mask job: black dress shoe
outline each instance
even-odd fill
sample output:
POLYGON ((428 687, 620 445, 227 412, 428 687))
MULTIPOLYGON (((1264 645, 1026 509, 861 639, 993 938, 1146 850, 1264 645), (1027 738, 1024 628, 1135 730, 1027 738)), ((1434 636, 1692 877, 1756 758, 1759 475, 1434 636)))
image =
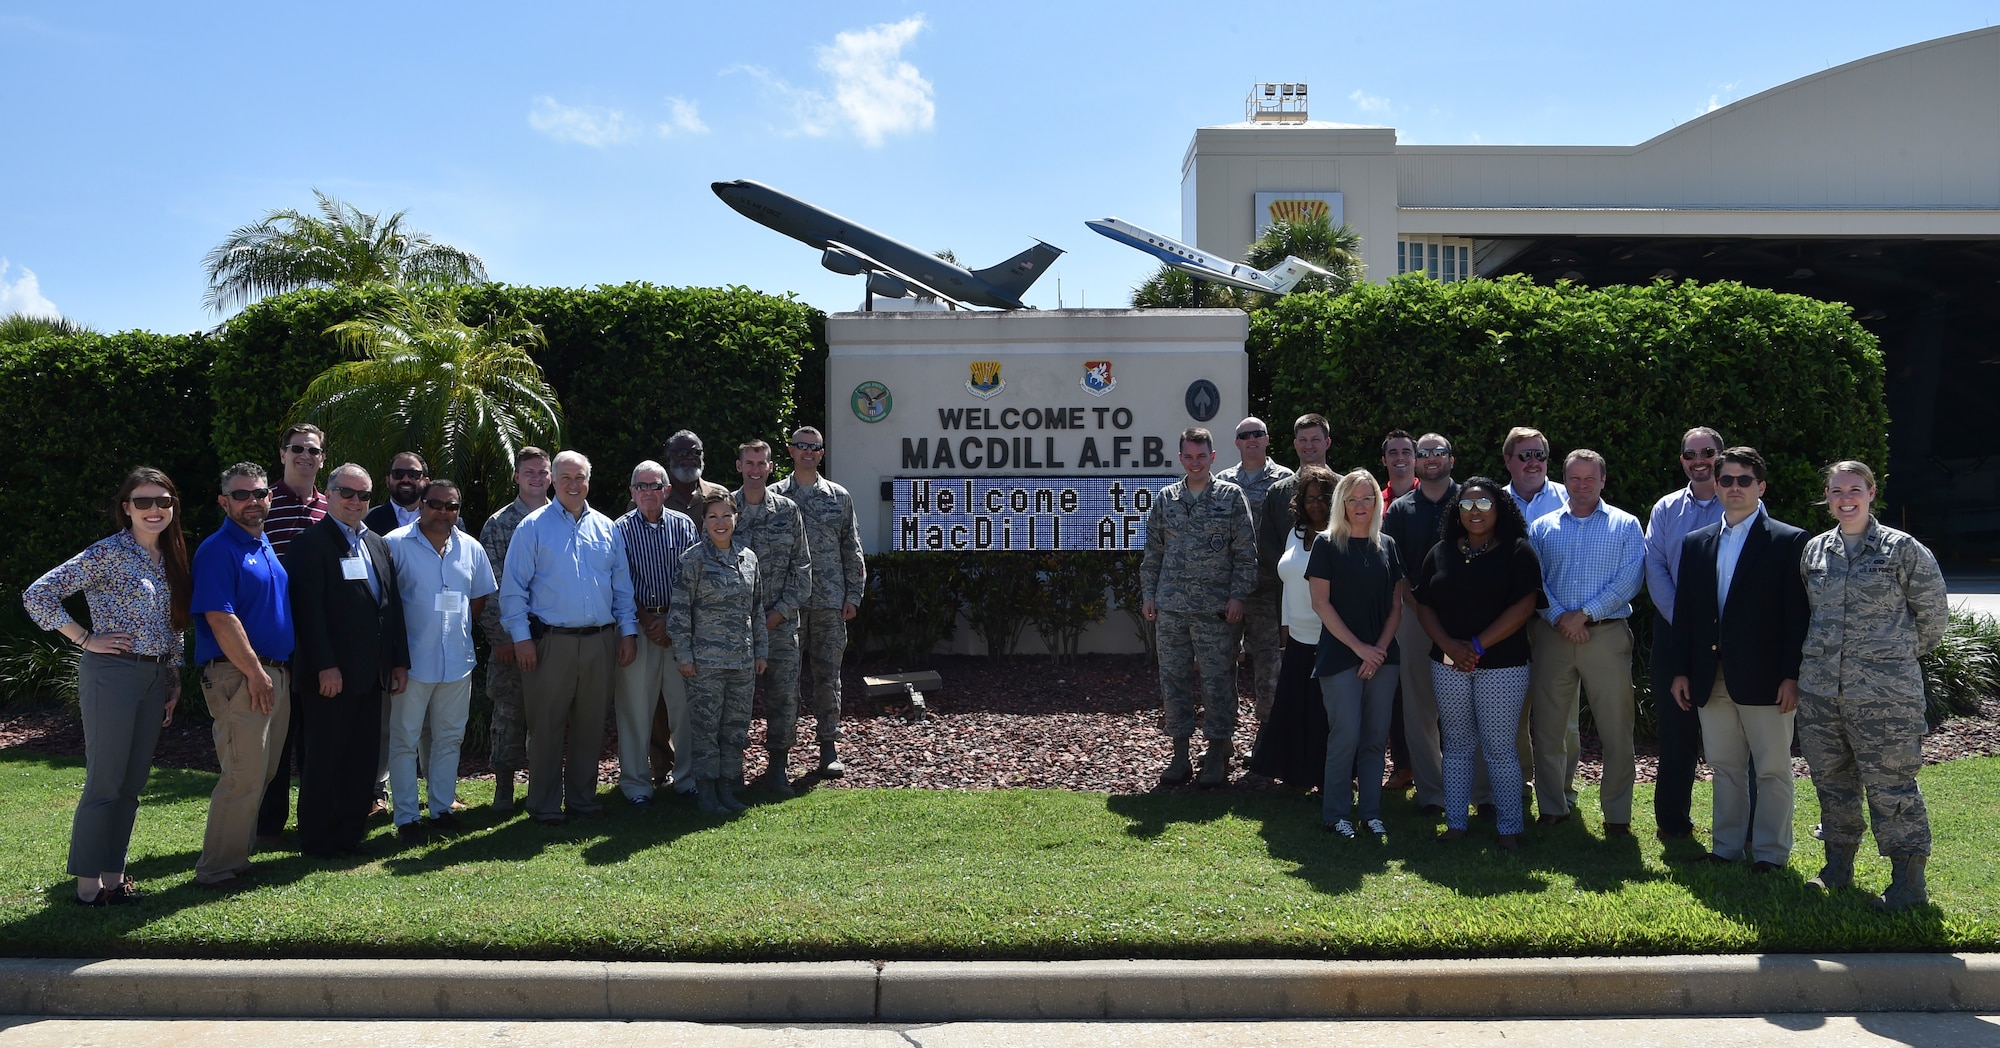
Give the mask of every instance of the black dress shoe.
POLYGON ((1736 860, 1729 859, 1712 852, 1705 852, 1697 856, 1681 860, 1683 864, 1696 865, 1716 864, 1727 865, 1734 864, 1736 860))
POLYGON ((1680 830, 1658 829, 1655 836, 1659 841, 1688 840, 1693 838, 1693 830, 1680 830))
POLYGON ((93 907, 106 907, 109 903, 107 890, 100 888, 99 893, 88 899, 73 895, 72 899, 78 906, 93 907))
POLYGON ((1434 818, 1441 817, 1445 814, 1445 810, 1442 805, 1434 804, 1425 804, 1420 809, 1420 813, 1425 816, 1434 818))
POLYGON ((565 825, 569 819, 566 815, 538 815, 533 817, 533 821, 541 825, 553 827, 559 827, 565 825))
POLYGON ((1760 860, 1752 864, 1750 871, 1753 874, 1766 874, 1784 868, 1777 864, 1766 861, 1760 860))

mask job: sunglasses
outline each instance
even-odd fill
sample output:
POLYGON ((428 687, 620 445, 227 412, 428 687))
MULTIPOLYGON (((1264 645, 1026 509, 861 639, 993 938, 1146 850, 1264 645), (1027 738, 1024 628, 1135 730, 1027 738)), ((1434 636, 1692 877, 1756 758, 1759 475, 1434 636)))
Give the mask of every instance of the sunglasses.
POLYGON ((245 489, 233 489, 224 493, 231 501, 242 502, 267 499, 271 493, 271 489, 267 487, 257 487, 245 489))
POLYGON ((412 479, 422 479, 427 475, 424 470, 403 468, 401 469, 391 469, 389 473, 390 477, 397 480, 412 479))
POLYGON ((424 505, 435 511, 444 511, 455 512, 460 509, 461 503, 457 501, 447 501, 425 497, 422 501, 424 505))
POLYGON ((1460 511, 1473 512, 1491 512, 1494 508, 1494 502, 1491 498, 1483 497, 1468 499, 1461 499, 1459 505, 1460 511))
POLYGON ((1429 449, 1417 449, 1414 456, 1419 459, 1440 458, 1450 457, 1453 451, 1448 447, 1429 449))
POLYGON ((340 498, 367 501, 372 495, 372 490, 364 488, 355 488, 343 485, 336 485, 331 487, 331 492, 340 498))
POLYGON ((1307 495, 1303 501, 1307 504, 1331 505, 1333 497, 1330 493, 1307 495))
POLYGON ((1698 459, 1714 459, 1718 452, 1713 448, 1703 448, 1696 450, 1683 450, 1680 454, 1682 461, 1694 461, 1698 459))
POLYGON ((282 449, 293 454, 308 455, 314 457, 322 457, 326 454, 323 448, 299 444, 287 445, 282 449))
POLYGON ((652 492, 664 490, 667 486, 664 482, 635 482, 631 484, 632 490, 652 492))
POLYGON ((1252 429, 1238 432, 1235 439, 1242 440, 1246 440, 1260 438, 1268 436, 1268 431, 1265 429, 1252 429))
POLYGON ((1525 462, 1545 462, 1548 457, 1548 452, 1541 450, 1518 451, 1514 456, 1519 460, 1525 462))
POLYGON ((1719 475, 1714 479, 1717 485, 1724 488, 1735 487, 1750 488, 1759 481, 1752 474, 1743 474, 1741 475, 1719 475))
POLYGON ((177 502, 173 496, 132 496, 127 499, 127 503, 134 509, 143 510, 149 510, 155 508, 171 510, 177 502))
POLYGON ((824 443, 790 441, 787 445, 793 448, 806 451, 818 452, 824 449, 824 443))

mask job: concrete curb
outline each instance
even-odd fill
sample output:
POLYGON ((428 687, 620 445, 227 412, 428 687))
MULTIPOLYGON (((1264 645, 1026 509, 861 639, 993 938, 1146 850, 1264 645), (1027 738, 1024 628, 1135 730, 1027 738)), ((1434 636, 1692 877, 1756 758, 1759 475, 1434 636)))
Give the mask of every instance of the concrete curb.
POLYGON ((1662 1016, 1899 1011, 2000 1011, 2000 954, 1847 954, 1401 961, 840 962, 725 964, 424 960, 0 960, 0 1015, 276 1018, 670 1020, 716 1022, 907 1023, 982 1020, 1162 1020, 1564 1016, 1662 1016))

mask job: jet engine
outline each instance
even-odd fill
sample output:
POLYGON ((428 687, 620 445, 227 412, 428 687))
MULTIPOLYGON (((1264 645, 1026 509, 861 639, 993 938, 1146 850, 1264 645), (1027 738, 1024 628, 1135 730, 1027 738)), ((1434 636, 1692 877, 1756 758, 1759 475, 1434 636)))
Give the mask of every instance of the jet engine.
POLYGON ((835 273, 849 276, 861 274, 866 265, 862 259, 836 248, 827 248, 822 256, 822 266, 835 273))
POLYGON ((878 297, 894 299, 905 297, 909 290, 905 282, 893 276, 879 272, 871 272, 868 278, 867 286, 870 293, 878 297))

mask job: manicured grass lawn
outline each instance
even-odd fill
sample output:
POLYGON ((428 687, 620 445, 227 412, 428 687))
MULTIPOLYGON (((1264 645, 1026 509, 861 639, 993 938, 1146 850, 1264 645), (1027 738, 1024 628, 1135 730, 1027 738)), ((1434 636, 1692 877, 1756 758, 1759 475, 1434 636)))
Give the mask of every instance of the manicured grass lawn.
MULTIPOLYGON (((1390 842, 1341 841, 1319 831, 1317 804, 1259 793, 1120 796, 1053 792, 818 791, 721 824, 679 804, 639 813, 607 794, 607 813, 554 830, 472 809, 468 834, 402 851, 385 823, 370 840, 379 858, 336 865, 283 853, 260 860, 260 887, 222 899, 190 887, 212 775, 157 771, 141 808, 131 870, 150 894, 135 907, 75 908, 63 868, 80 762, 0 752, 0 953, 19 956, 425 956, 664 960, 1167 957, 1407 957, 1778 951, 1993 950, 2000 932, 1999 758, 1929 767, 1922 776, 1938 843, 1930 881, 1935 910, 1890 916, 1871 911, 1861 890, 1816 898, 1802 887, 1822 856, 1807 830, 1819 818, 1809 781, 1800 780, 1794 864, 1779 875, 1669 864, 1662 854, 1697 854, 1696 844, 1667 850, 1651 839, 1650 790, 1640 786, 1633 839, 1603 840, 1593 793, 1583 797, 1583 820, 1531 835, 1519 856, 1497 851, 1479 822, 1468 840, 1440 845, 1406 798, 1390 801, 1390 842)), ((1869 848, 1859 882, 1879 892, 1889 865, 1869 848)), ((1698 786, 1696 823, 1706 827, 1707 788, 1698 786)), ((488 799, 476 783, 467 801, 488 799)))

